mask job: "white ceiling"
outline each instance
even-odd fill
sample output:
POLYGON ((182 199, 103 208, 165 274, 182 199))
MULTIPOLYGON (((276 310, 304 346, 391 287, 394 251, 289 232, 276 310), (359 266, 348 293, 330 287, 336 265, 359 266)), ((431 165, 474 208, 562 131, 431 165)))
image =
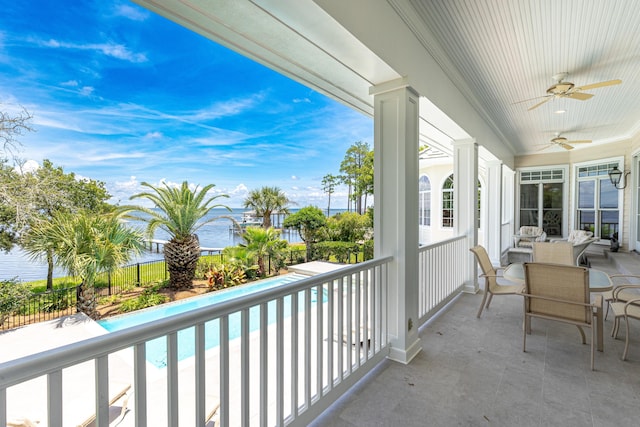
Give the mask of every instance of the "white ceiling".
MULTIPOLYGON (((421 137, 426 141, 449 141, 466 137, 443 112, 463 114, 470 136, 479 137, 476 116, 480 117, 500 142, 495 154, 502 157, 537 152, 558 133, 570 140, 594 140, 591 144, 576 145, 576 149, 632 138, 640 129, 640 79, 635 78, 640 65, 640 2, 636 0, 350 0, 346 2, 329 0, 133 0, 154 11, 366 114, 374 114, 370 87, 408 75, 435 73, 429 62, 421 62, 426 68, 407 68, 413 58, 430 55, 443 71, 444 80, 420 88, 435 102, 421 98, 421 137), (551 76, 567 71, 569 81, 579 86, 621 78, 622 84, 589 90, 593 97, 586 101, 564 98, 554 99, 533 110, 527 109, 540 101, 554 81, 551 76), (465 110, 458 101, 454 111, 449 101, 457 96, 465 100, 473 111, 465 110), (425 105, 433 108, 424 114, 425 105)), ((554 145, 544 152, 565 151, 554 145)), ((480 140, 486 144, 487 132, 480 140)))
MULTIPOLYGON (((640 124, 640 81, 637 77, 640 66, 640 2, 634 0, 389 0, 405 19, 425 24, 441 46, 430 48, 433 55, 448 72, 454 83, 499 132, 510 141, 517 154, 537 152, 558 132, 569 140, 591 139, 594 143, 576 145, 576 149, 629 138, 638 132, 640 124), (585 101, 566 98, 553 99, 530 112, 528 108, 543 100, 547 90, 554 82, 552 75, 567 71, 569 81, 579 86, 621 78, 622 84, 585 91, 595 96, 585 101), (555 114, 559 110, 565 110, 565 114, 555 114)), ((559 147, 553 146, 547 152, 562 151, 559 147)))

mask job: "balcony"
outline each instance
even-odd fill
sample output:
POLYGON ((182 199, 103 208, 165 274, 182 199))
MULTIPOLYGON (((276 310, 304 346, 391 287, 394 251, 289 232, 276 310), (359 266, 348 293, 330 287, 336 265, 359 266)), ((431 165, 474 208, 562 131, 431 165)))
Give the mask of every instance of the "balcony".
MULTIPOLYGON (((589 345, 582 345, 576 327, 535 319, 531 336, 527 338, 527 353, 522 352, 522 299, 517 296, 498 296, 493 299, 490 309, 483 312, 481 320, 475 317, 482 295, 463 293, 420 330, 422 350, 410 364, 406 365, 385 361, 342 400, 335 404, 312 425, 317 426, 453 426, 540 426, 544 425, 573 426, 635 426, 640 416, 640 345, 637 324, 632 325, 636 330, 632 337, 630 359, 624 362, 620 360, 624 345, 624 330, 616 341, 610 335, 612 324, 611 313, 604 327, 604 353, 596 352, 595 371, 590 370, 589 345)), ((592 266, 612 274, 619 271, 640 273, 636 258, 621 266, 609 262, 601 253, 588 256, 592 266)))
MULTIPOLYGON (((620 425, 638 417, 640 345, 632 341, 630 361, 620 361, 624 341, 610 338, 611 319, 605 322, 605 352, 596 354, 596 372, 589 369, 589 347, 580 344, 578 332, 570 326, 534 321, 527 353, 522 352, 522 300, 516 296, 497 296, 479 320, 475 316, 482 294, 460 293, 466 272, 451 267, 445 260, 468 255, 465 238, 460 237, 419 248, 420 270, 418 308, 422 351, 407 365, 385 359, 390 352, 392 320, 389 314, 389 258, 369 261, 242 298, 57 348, 44 353, 0 364, 0 426, 17 417, 15 388, 24 387, 26 381, 35 381, 38 387, 22 393, 22 416, 30 416, 40 407, 39 425, 68 425, 70 415, 97 416, 96 426, 109 426, 127 396, 130 402, 118 426, 173 425, 213 425, 207 420, 211 414, 216 425, 421 425, 476 425, 539 425, 543 424, 620 425), (145 359, 146 342, 159 336, 167 342, 167 368, 153 369, 145 359), (178 331, 194 327, 195 355, 186 361, 179 361, 178 331), (205 349, 205 335, 213 333, 204 325, 212 320, 219 322, 215 331, 221 342, 215 349, 205 349), (111 404, 109 399, 121 389, 117 384, 131 384, 128 394, 111 404), (240 320, 237 339, 231 331, 234 316, 240 320), (249 314, 257 309, 257 326, 249 314)), ((614 273, 619 269, 600 256, 590 255, 592 266, 614 273)))

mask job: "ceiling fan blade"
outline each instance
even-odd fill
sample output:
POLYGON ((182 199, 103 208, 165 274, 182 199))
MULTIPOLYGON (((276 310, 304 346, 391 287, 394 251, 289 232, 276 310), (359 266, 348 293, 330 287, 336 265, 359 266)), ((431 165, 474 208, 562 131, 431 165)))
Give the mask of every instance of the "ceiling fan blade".
POLYGON ((528 107, 528 111, 530 111, 536 108, 537 108, 547 102, 551 99, 553 98, 551 97, 547 97, 546 99, 535 105, 529 108, 528 107))
POLYGON ((574 99, 583 100, 587 100, 594 96, 591 94, 580 92, 573 92, 565 95, 563 96, 568 97, 574 99))
POLYGON ((558 145, 567 150, 572 150, 574 147, 568 144, 564 143, 560 142, 562 143, 558 143, 558 145))
POLYGON ((591 140, 569 140, 571 141, 567 141, 567 143, 574 144, 586 143, 590 143, 593 141, 591 140))
POLYGON ((539 96, 531 98, 518 101, 515 102, 510 105, 514 105, 522 103, 528 102, 539 99, 543 98, 547 98, 549 96, 545 95, 543 96, 539 96))
POLYGON ((614 85, 620 84, 623 82, 619 79, 615 79, 615 80, 606 81, 587 85, 576 88, 575 90, 588 90, 596 88, 614 85))

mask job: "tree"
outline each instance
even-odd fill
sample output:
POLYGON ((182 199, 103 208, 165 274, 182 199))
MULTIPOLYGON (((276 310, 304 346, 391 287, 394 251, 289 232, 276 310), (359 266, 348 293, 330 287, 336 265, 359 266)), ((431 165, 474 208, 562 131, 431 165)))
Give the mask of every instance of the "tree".
POLYGON ((192 287, 198 260, 200 256, 200 246, 196 231, 203 226, 227 216, 207 217, 214 208, 224 208, 231 211, 228 206, 212 203, 220 197, 227 198, 226 193, 208 197, 208 192, 215 187, 212 183, 199 189, 191 190, 186 180, 179 187, 174 188, 165 183, 161 186, 156 187, 143 181, 142 186, 151 190, 133 195, 130 199, 148 199, 154 204, 155 210, 141 206, 124 206, 119 210, 124 213, 137 212, 145 215, 131 215, 133 218, 147 223, 147 234, 152 237, 157 229, 161 229, 169 235, 170 239, 164 246, 164 255, 169 273, 169 286, 175 289, 188 289, 192 287))
POLYGON ((355 209, 357 213, 362 214, 364 209, 363 198, 366 194, 373 194, 373 153, 367 142, 358 141, 349 147, 340 166, 340 170, 344 175, 344 183, 350 187, 350 200, 353 199, 356 205, 355 209))
POLYGON ((13 114, 5 111, 0 110, 0 155, 3 157, 15 150, 18 143, 17 137, 28 131, 33 131, 29 124, 29 122, 33 117, 24 107, 21 112, 13 114))
POLYGON ((335 188, 340 182, 340 177, 330 174, 328 174, 323 177, 322 182, 322 188, 324 192, 328 194, 328 198, 327 217, 331 216, 330 215, 331 195, 335 192, 335 188))
POLYGON ((344 212, 327 219, 326 240, 357 243, 367 239, 372 233, 372 221, 368 214, 361 215, 354 212, 344 212))
POLYGON ((96 275, 100 273, 113 271, 129 262, 133 255, 139 253, 144 247, 142 236, 138 231, 128 228, 122 224, 117 216, 113 214, 100 215, 87 211, 75 213, 59 211, 54 213, 50 220, 33 229, 30 235, 34 243, 27 248, 27 253, 36 259, 41 258, 43 253, 52 253, 55 264, 61 267, 70 275, 82 279, 78 296, 77 308, 93 319, 98 318, 94 289, 96 275))
POLYGON ((268 256, 276 257, 280 251, 287 246, 286 240, 280 239, 280 233, 272 227, 266 229, 259 227, 247 227, 242 236, 245 241, 244 245, 251 255, 255 256, 258 266, 258 275, 265 276, 267 272, 265 266, 264 258, 268 256))
POLYGON ((313 244, 317 242, 322 234, 323 229, 327 223, 327 219, 320 208, 313 206, 308 206, 302 208, 297 212, 287 217, 284 221, 283 226, 296 229, 299 232, 300 236, 306 245, 307 253, 307 259, 310 259, 313 244))
POLYGON ((290 213, 288 208, 291 202, 280 188, 276 187, 270 187, 266 186, 256 190, 250 191, 243 203, 243 207, 255 210, 256 216, 264 218, 263 219, 262 227, 266 229, 271 228, 271 215, 275 212, 286 214, 290 213))
POLYGON ((14 173, 9 179, 13 181, 12 185, 21 187, 17 194, 12 196, 17 208, 14 212, 14 240, 19 239, 18 243, 27 250, 37 247, 46 251, 45 258, 48 266, 47 279, 47 288, 52 290, 53 282, 53 255, 50 248, 46 249, 46 242, 35 242, 41 234, 30 235, 34 229, 51 220, 55 213, 62 212, 72 213, 84 211, 98 215, 114 210, 112 206, 106 203, 110 197, 103 182, 93 180, 85 178, 79 180, 74 173, 66 173, 62 167, 57 167, 46 158, 41 167, 31 172, 14 173))

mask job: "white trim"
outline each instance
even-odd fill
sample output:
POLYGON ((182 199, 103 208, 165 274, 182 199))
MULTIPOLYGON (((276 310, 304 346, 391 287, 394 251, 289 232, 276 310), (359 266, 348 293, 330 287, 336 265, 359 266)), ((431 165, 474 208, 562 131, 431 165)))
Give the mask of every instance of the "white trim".
MULTIPOLYGON (((563 216, 562 237, 568 235, 569 223, 572 217, 571 212, 569 194, 569 186, 571 178, 570 173, 570 164, 565 164, 561 165, 551 165, 517 168, 515 171, 514 191, 515 189, 515 205, 513 222, 515 231, 520 228, 520 192, 521 184, 548 183, 562 183, 563 195, 563 205, 562 212, 563 216), (546 179, 535 181, 526 181, 522 182, 521 178, 522 172, 527 172, 545 170, 552 170, 559 169, 563 170, 563 179, 546 179)), ((542 217, 539 216, 539 226, 542 226, 542 217)), ((542 197, 539 192, 539 197, 542 197)), ((542 206, 540 204, 539 210, 542 206)))
MULTIPOLYGON (((618 167, 624 170, 625 162, 625 156, 615 156, 611 157, 591 160, 583 162, 578 162, 573 164, 572 183, 574 194, 572 206, 572 215, 574 228, 578 221, 578 210, 577 205, 579 196, 578 191, 578 184, 581 179, 578 175, 578 168, 610 163, 618 163, 618 167)), ((618 190, 618 219, 619 223, 618 240, 622 245, 624 235, 624 190, 618 190)), ((594 230, 594 235, 599 238, 601 243, 605 243, 610 241, 609 237, 599 236, 599 230, 594 230)), ((581 180, 586 180, 593 177, 586 177, 581 180)), ((597 218, 594 217, 594 222, 598 223, 597 218)), ((595 210, 600 210, 599 207, 595 207, 595 210)), ((629 241, 629 245, 631 246, 631 241, 629 241)), ((628 175, 626 179, 630 179, 628 175)))

